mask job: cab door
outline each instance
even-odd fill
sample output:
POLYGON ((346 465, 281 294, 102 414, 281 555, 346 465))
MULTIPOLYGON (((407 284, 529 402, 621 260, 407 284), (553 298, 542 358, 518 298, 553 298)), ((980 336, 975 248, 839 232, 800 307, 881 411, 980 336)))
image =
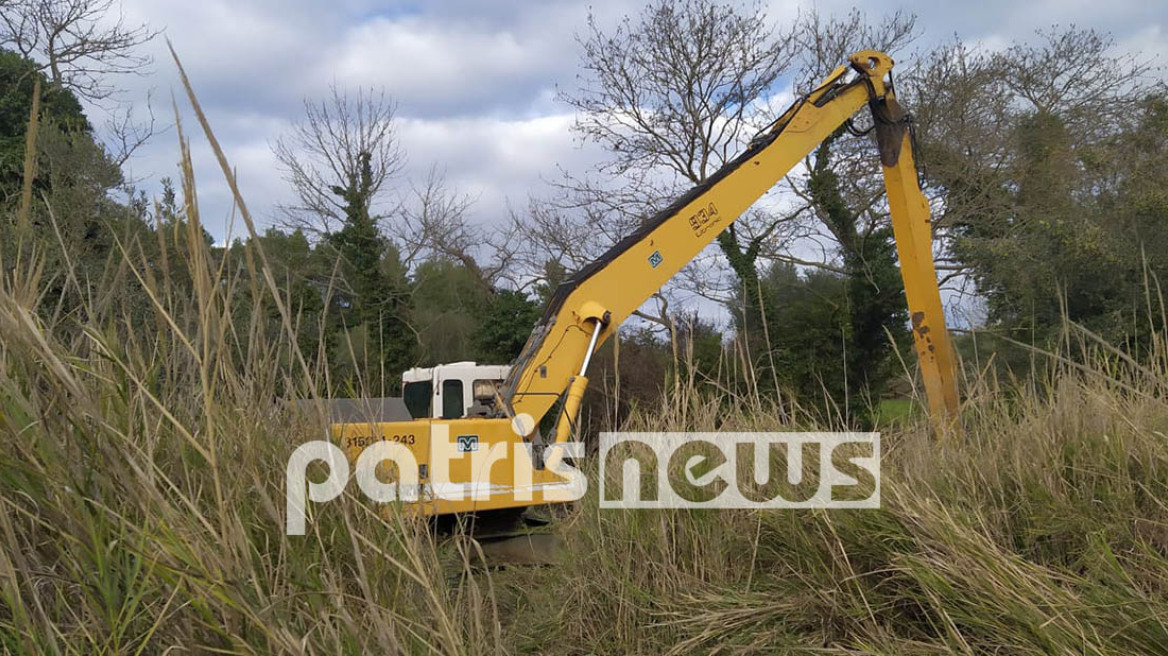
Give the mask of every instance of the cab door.
POLYGON ((434 389, 435 394, 433 406, 434 418, 439 419, 459 419, 464 417, 468 401, 467 396, 470 392, 465 381, 455 373, 447 373, 440 370, 436 373, 434 389))

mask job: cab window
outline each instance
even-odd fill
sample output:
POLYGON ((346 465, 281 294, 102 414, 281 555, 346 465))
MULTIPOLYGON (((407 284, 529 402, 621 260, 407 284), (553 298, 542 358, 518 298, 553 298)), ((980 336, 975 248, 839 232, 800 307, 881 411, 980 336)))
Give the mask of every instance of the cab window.
POLYGON ((423 419, 431 417, 431 401, 433 394, 433 387, 431 381, 407 382, 403 390, 404 401, 411 416, 415 419, 423 419))
POLYGON ((442 419, 455 419, 463 417, 465 408, 463 392, 463 381, 456 379, 450 379, 442 381, 442 419))
POLYGON ((478 379, 473 382, 472 390, 474 401, 486 403, 488 405, 492 404, 497 393, 504 381, 501 379, 478 379))

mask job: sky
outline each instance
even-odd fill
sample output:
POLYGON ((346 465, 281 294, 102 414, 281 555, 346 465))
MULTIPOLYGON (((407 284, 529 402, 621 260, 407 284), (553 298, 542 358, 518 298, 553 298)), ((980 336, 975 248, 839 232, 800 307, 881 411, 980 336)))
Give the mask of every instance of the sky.
MULTIPOLYGON (((212 126, 237 172, 245 200, 261 225, 277 221, 279 203, 290 200, 291 192, 271 151, 271 144, 302 116, 304 99, 325 97, 330 86, 382 88, 398 102, 399 130, 408 165, 394 186, 403 190, 423 181, 433 166, 445 171, 449 186, 474 199, 470 218, 486 226, 505 219, 509 207, 524 208, 530 195, 545 195, 559 168, 583 174, 603 159, 603 152, 581 143, 570 129, 574 119, 571 109, 556 100, 557 89, 575 89, 581 53, 574 36, 585 29, 589 10, 605 25, 640 10, 643 0, 564 1, 474 0, 391 1, 385 0, 123 0, 127 22, 145 22, 164 35, 146 46, 154 58, 151 75, 116 80, 140 116, 145 112, 144 100, 150 93, 159 128, 174 124, 174 99, 191 142, 203 222, 218 241, 226 239, 231 195, 192 116, 165 44, 168 38, 181 59, 212 126)), ((1137 52, 1168 65, 1168 0, 986 0, 982 2, 911 1, 900 3, 872 0, 863 6, 871 19, 901 9, 916 14, 921 35, 914 47, 921 48, 956 36, 994 48, 1033 38, 1034 31, 1056 24, 1090 27, 1112 33, 1119 51, 1137 52)), ((178 144, 174 128, 162 131, 129 162, 129 173, 147 192, 155 192, 162 177, 177 178, 178 144)), ((846 14, 852 5, 836 1, 770 0, 763 3, 768 15, 781 25, 812 6, 823 14, 846 14)))

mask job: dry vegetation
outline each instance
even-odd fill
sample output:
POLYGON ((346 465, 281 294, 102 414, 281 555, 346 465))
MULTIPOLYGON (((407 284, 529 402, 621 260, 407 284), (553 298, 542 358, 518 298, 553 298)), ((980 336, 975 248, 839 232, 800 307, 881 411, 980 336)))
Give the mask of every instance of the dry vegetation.
MULTIPOLYGON (((215 265, 198 235, 197 210, 188 206, 191 235, 169 235, 182 246, 196 294, 179 294, 140 257, 133 241, 119 244, 104 288, 67 277, 84 310, 63 317, 38 311, 47 286, 34 251, 5 263, 0 298, 0 649, 13 654, 199 653, 278 654, 397 653, 871 653, 1148 654, 1168 651, 1168 358, 1139 364, 1097 343, 1055 356, 1056 366, 1022 384, 971 377, 964 437, 935 440, 924 425, 911 424, 885 434, 884 507, 878 511, 764 512, 599 511, 587 501, 556 527, 568 545, 558 567, 479 572, 466 565, 474 546, 466 539, 438 540, 422 528, 383 519, 356 496, 314 508, 309 536, 284 537, 284 466, 294 445, 321 435, 321 425, 287 416, 279 399, 310 394, 315 385, 295 348, 296 315, 276 301, 262 253, 253 251, 242 269, 215 265), (148 326, 132 324, 118 295, 124 280, 139 280, 154 318, 148 326), (249 312, 243 325, 232 320, 238 303, 275 308, 275 313, 249 312)), ((630 420, 630 427, 690 429, 773 429, 783 420, 763 399, 714 399, 690 386, 630 420)))

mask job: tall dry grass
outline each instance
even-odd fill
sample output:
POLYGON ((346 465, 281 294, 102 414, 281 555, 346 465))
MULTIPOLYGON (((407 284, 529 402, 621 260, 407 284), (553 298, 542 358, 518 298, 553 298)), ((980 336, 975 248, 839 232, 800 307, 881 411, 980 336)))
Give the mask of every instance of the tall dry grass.
MULTIPOLYGON (((252 245, 243 261, 217 256, 203 241, 190 156, 182 147, 183 221, 156 231, 158 249, 148 248, 141 234, 119 232, 101 280, 88 279, 71 260, 69 245, 10 229, 0 288, 0 616, 0 650, 16 654, 285 653, 499 653, 502 641, 489 578, 468 577, 466 542, 438 543, 425 528, 387 519, 353 498, 314 509, 309 536, 293 539, 284 536, 285 465, 295 445, 326 435, 320 418, 291 412, 284 399, 313 396, 322 385, 316 355, 297 352, 298 317, 285 301, 264 253, 252 245), (46 272, 46 261, 64 263, 60 271, 46 272)), ((254 237, 254 226, 242 203, 238 208, 254 237)), ((47 207, 44 220, 55 226, 54 208, 47 207)))
MULTIPOLYGON (((522 623, 533 625, 531 648, 603 653, 1168 654, 1168 414, 1161 377, 1150 379, 1130 369, 1124 374, 1097 361, 1090 374, 1067 367, 1052 375, 1043 391, 982 387, 969 403, 964 437, 937 440, 923 424, 885 433, 881 510, 780 511, 601 511, 588 502, 563 530, 570 551, 558 570, 534 573, 524 590, 535 590, 522 623)), ((632 428, 643 430, 774 430, 781 418, 758 414, 719 418, 713 409, 677 424, 668 414, 641 417, 632 428)))
MULTIPOLYGON (((1085 346, 1042 356, 1057 365, 1020 385, 972 376, 963 437, 937 440, 924 425, 901 426, 884 435, 883 508, 869 511, 602 511, 588 498, 555 527, 567 544, 558 567, 487 572, 470 568, 470 540, 438 538, 422 527, 382 516, 355 496, 313 507, 307 537, 284 536, 284 466, 295 445, 323 434, 320 419, 291 413, 281 401, 320 389, 319 355, 296 352, 297 320, 261 251, 250 251, 243 265, 217 258, 202 242, 189 157, 184 154, 185 236, 159 231, 167 252, 180 252, 186 291, 129 235, 121 235, 101 281, 86 280, 74 269, 47 276, 42 246, 29 244, 3 264, 0 307, 0 649, 11 654, 641 653, 1168 654, 1168 413, 1164 356, 1139 363, 1075 330, 1085 346), (71 312, 45 311, 45 295, 62 278, 77 307, 71 312), (123 299, 127 286, 140 290, 135 306, 123 299)), ((791 425, 790 411, 757 394, 721 399, 690 380, 624 427, 633 430, 772 430, 791 425)))

